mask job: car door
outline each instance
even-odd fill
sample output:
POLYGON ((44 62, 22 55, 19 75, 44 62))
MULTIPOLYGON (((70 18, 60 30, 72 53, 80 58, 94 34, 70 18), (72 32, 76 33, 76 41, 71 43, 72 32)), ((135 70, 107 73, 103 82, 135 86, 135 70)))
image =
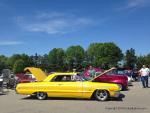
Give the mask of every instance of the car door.
POLYGON ((72 75, 57 75, 53 80, 47 83, 46 84, 46 88, 49 96, 54 97, 81 97, 82 95, 82 82, 78 81, 66 80, 63 79, 63 77, 68 76, 72 77, 70 76, 72 75))
POLYGON ((82 95, 82 91, 83 87, 82 89, 83 85, 82 87, 82 81, 76 81, 76 79, 73 79, 75 78, 73 77, 77 75, 65 75, 64 76, 61 81, 61 82, 58 83, 59 87, 59 91, 61 92, 61 96, 66 97, 81 97, 82 95))
POLYGON ((61 96, 66 97, 78 97, 76 98, 81 97, 82 97, 82 92, 83 88, 82 83, 83 82, 77 81, 70 82, 72 81, 68 82, 64 81, 65 82, 59 82, 58 84, 59 88, 58 89, 60 93, 61 96))

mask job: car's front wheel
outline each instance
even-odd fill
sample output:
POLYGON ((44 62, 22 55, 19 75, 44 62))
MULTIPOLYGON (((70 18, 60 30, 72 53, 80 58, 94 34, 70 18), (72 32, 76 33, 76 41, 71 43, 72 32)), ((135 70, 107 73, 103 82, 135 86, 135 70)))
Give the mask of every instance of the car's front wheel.
POLYGON ((36 95, 39 100, 43 100, 47 98, 47 94, 43 92, 37 92, 36 95))
POLYGON ((94 98, 95 96, 96 100, 100 101, 104 101, 108 99, 109 95, 108 91, 104 90, 96 90, 95 95, 94 93, 94 98))

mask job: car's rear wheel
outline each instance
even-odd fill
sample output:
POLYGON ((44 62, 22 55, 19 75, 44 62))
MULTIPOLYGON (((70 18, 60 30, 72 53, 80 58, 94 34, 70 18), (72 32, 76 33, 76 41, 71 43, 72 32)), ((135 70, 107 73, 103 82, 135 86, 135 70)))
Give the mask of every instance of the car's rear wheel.
POLYGON ((39 100, 43 100, 47 98, 47 94, 43 92, 37 92, 36 95, 39 100))
POLYGON ((94 93, 94 98, 95 96, 96 100, 100 101, 104 101, 108 99, 109 95, 108 91, 104 90, 96 90, 95 95, 94 93))

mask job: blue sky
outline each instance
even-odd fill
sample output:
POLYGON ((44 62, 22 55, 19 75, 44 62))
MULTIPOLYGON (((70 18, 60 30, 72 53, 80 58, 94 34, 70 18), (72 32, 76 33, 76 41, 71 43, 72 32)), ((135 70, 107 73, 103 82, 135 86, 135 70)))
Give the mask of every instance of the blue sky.
POLYGON ((86 49, 87 49, 90 43, 97 42, 113 42, 121 48, 123 52, 130 48, 134 48, 139 56, 140 54, 145 55, 150 53, 150 0, 0 0, 0 55, 10 56, 17 53, 25 53, 29 55, 33 55, 37 53, 42 55, 49 52, 53 48, 66 48, 72 45, 80 45, 86 49))

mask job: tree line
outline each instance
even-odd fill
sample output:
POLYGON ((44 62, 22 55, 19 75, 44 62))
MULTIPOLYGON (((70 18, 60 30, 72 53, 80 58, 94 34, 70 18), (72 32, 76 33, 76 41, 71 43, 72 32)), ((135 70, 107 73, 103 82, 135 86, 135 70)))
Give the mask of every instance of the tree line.
POLYGON ((54 48, 44 55, 38 55, 37 53, 34 55, 28 56, 30 55, 24 54, 15 54, 9 57, 3 56, 5 55, 0 55, 0 72, 4 69, 10 69, 15 73, 19 73, 23 72, 24 68, 27 67, 38 67, 48 72, 57 71, 71 71, 74 69, 78 70, 76 71, 80 71, 84 68, 88 67, 90 65, 97 67, 104 68, 102 69, 107 69, 113 66, 119 66, 121 65, 125 67, 133 69, 134 68, 140 68, 144 64, 148 66, 150 66, 150 54, 143 56, 137 56, 134 49, 132 48, 129 49, 123 54, 122 50, 114 43, 110 42, 106 43, 91 43, 87 49, 86 50, 82 47, 79 45, 71 46, 69 47, 65 50, 61 48, 54 48))

